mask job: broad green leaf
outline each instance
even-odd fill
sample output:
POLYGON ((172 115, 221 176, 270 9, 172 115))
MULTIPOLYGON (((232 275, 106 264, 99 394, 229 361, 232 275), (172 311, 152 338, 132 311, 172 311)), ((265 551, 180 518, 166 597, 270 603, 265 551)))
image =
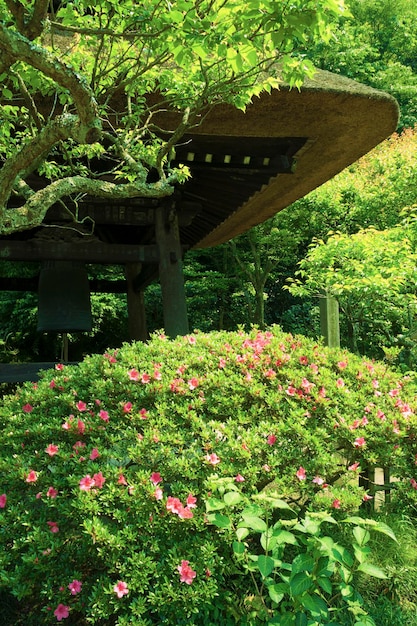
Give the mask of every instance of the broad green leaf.
POLYGON ((279 604, 284 597, 289 591, 289 586, 284 583, 280 583, 276 584, 272 584, 267 586, 269 596, 275 603, 279 604))
POLYGON ((258 567, 260 572, 265 579, 274 569, 275 564, 273 559, 271 557, 264 555, 259 555, 257 563, 258 563, 258 567))
POLYGON ((267 529, 267 525, 264 520, 256 516, 250 515, 246 515, 242 514, 242 516, 244 520, 245 526, 256 532, 265 532, 267 529))
POLYGON ((245 551, 245 545, 242 543, 238 541, 234 541, 232 545, 233 547, 233 552, 237 555, 242 555, 245 551))
POLYGON ((359 565, 357 569, 362 572, 370 576, 381 579, 385 579, 389 578, 387 576, 382 569, 370 563, 364 562, 359 565))
POLYGON ((361 546, 365 545, 369 540, 370 539, 370 535, 368 531, 362 527, 358 526, 355 526, 353 530, 353 534, 358 545, 361 546))
POLYGON ((232 506, 239 503, 242 499, 242 497, 240 493, 232 491, 225 493, 223 497, 224 501, 227 506, 232 506))
POLYGON ((208 515, 208 521, 219 528, 225 528, 230 527, 231 523, 230 518, 224 515, 222 515, 216 512, 208 515))
POLYGON ((300 572, 307 572, 311 573, 313 570, 315 565, 315 561, 313 557, 312 557, 307 554, 298 554, 294 559, 292 565, 292 571, 294 574, 300 572))
POLYGON ((328 618, 328 607, 325 601, 316 594, 304 594, 301 599, 302 606, 308 610, 309 610, 313 617, 328 618))
POLYGON ((316 580, 318 585, 327 593, 330 594, 332 593, 333 587, 330 579, 326 576, 319 576, 316 580))
POLYGON ((273 536, 279 544, 286 544, 297 545, 298 543, 296 536, 292 533, 288 531, 284 530, 274 530, 273 535, 273 536))
POLYGON ((295 618, 295 623, 294 621, 295 626, 307 626, 308 622, 307 615, 304 613, 300 611, 298 613, 297 611, 295 618))
POLYGON ((226 505, 225 504, 224 502, 218 499, 213 497, 209 497, 206 501, 205 503, 207 512, 213 511, 220 510, 224 509, 226 505))
POLYGON ((250 533, 249 529, 245 527, 238 527, 236 530, 236 535, 238 540, 241 541, 247 537, 250 533))
POLYGON ((294 596, 298 596, 306 591, 311 588, 312 584, 312 580, 305 572, 300 572, 291 577, 289 582, 292 595, 294 596))

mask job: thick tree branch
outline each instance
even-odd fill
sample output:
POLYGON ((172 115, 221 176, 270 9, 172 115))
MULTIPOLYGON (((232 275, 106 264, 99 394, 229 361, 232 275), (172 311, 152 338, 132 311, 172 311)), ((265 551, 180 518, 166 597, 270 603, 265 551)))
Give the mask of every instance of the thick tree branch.
POLYGON ((23 147, 19 152, 7 159, 0 172, 0 208, 6 205, 9 198, 17 177, 24 172, 27 173, 28 168, 33 169, 33 164, 36 164, 41 157, 47 155, 51 149, 58 141, 66 139, 77 133, 78 129, 79 121, 77 116, 68 114, 57 117, 48 123, 39 134, 26 144, 23 147))
POLYGON ((0 23, 0 48, 6 55, 23 61, 54 80, 57 84, 69 90, 73 98, 80 120, 80 125, 74 139, 81 143, 92 143, 98 140, 101 130, 101 124, 98 114, 98 109, 93 93, 84 77, 80 76, 69 66, 43 48, 31 42, 25 37, 7 28, 4 24, 0 23))
POLYGON ((0 210, 0 231, 2 235, 6 235, 40 226, 49 208, 62 198, 77 194, 88 194, 95 197, 106 198, 112 200, 138 197, 149 198, 162 198, 174 194, 174 186, 177 181, 176 176, 173 175, 165 180, 154 183, 137 182, 122 184, 117 184, 105 181, 96 180, 81 176, 75 176, 61 179, 50 184, 46 187, 30 195, 24 205, 18 208, 0 210))

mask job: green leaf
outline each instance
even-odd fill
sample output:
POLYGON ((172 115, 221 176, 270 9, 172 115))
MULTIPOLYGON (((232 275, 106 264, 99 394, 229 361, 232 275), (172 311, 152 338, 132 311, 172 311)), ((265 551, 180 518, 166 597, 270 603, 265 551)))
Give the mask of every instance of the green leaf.
POLYGON ((259 555, 257 562, 259 570, 263 577, 266 578, 274 569, 275 565, 274 561, 271 557, 264 555, 259 555))
POLYGON ((242 543, 238 541, 234 541, 232 545, 233 547, 233 552, 237 555, 242 555, 245 551, 245 545, 242 543))
POLYGON ((230 527, 231 523, 229 517, 222 515, 218 513, 208 514, 208 521, 219 528, 225 528, 230 527))
POLYGON ((289 586, 284 583, 280 583, 276 584, 272 584, 267 587, 269 596, 273 602, 279 604, 281 601, 289 591, 289 586))
POLYGON ((307 554, 298 554, 294 559, 292 565, 292 571, 294 574, 296 573, 305 571, 311 573, 313 570, 315 565, 315 561, 313 557, 312 557, 307 554))
POLYGON ((250 533, 249 529, 245 527, 238 527, 236 530, 236 535, 238 540, 241 541, 247 537, 250 533))
POLYGON ((359 565, 357 569, 362 572, 370 576, 381 579, 385 579, 389 578, 387 576, 382 569, 370 563, 366 562, 364 562, 359 565))
POLYGON ((213 497, 209 497, 206 501, 205 503, 207 512, 213 511, 220 510, 224 509, 226 505, 225 504, 224 502, 218 499, 213 497))
POLYGON ((333 589, 333 587, 331 581, 328 577, 324 576, 321 576, 316 579, 317 583, 326 593, 331 594, 333 589))
POLYGON ((295 618, 294 626, 307 626, 308 622, 308 620, 306 614, 301 612, 297 612, 295 618))
POLYGON ((267 529, 267 525, 264 520, 256 516, 248 514, 243 513, 242 516, 244 520, 245 526, 256 532, 265 532, 267 529))
POLYGON ((328 618, 328 608, 326 602, 316 594, 306 594, 302 596, 301 601, 302 605, 308 610, 309 610, 313 617, 328 618))
POLYGON ((288 531, 284 530, 274 530, 273 535, 272 535, 276 540, 278 544, 283 544, 298 545, 298 542, 295 535, 292 533, 288 531))
POLYGON ((369 541, 370 537, 370 535, 368 531, 362 527, 358 526, 355 526, 353 530, 353 534, 358 545, 361 546, 365 545, 369 541))
POLYGON ((289 582, 292 595, 294 596, 298 596, 306 591, 311 588, 312 584, 312 580, 305 572, 300 572, 291 577, 289 582))
POLYGON ((242 499, 242 497, 240 493, 231 491, 232 492, 229 492, 225 493, 223 498, 226 505, 228 506, 232 506, 238 504, 242 499))

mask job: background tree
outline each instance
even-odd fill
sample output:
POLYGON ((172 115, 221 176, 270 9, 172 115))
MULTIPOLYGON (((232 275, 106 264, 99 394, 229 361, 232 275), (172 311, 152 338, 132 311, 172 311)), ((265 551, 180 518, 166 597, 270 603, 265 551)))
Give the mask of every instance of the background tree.
POLYGON ((378 358, 384 357, 384 347, 403 349, 402 359, 409 368, 412 364, 411 351, 416 330, 417 298, 416 266, 417 262, 415 225, 398 226, 384 231, 372 229, 362 230, 353 235, 334 234, 325 242, 319 241, 314 244, 305 258, 300 262, 297 277, 288 288, 294 295, 322 297, 324 292, 337 299, 340 306, 344 343, 351 351, 378 358))

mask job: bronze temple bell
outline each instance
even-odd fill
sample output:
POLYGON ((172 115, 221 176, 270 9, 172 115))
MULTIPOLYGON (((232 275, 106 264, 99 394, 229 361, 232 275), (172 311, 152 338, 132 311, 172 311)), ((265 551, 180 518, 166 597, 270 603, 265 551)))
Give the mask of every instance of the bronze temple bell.
POLYGON ((42 264, 39 278, 38 295, 38 323, 37 330, 43 332, 50 332, 63 333, 91 331, 92 327, 92 320, 88 274, 83 264, 69 261, 48 261, 42 264))

